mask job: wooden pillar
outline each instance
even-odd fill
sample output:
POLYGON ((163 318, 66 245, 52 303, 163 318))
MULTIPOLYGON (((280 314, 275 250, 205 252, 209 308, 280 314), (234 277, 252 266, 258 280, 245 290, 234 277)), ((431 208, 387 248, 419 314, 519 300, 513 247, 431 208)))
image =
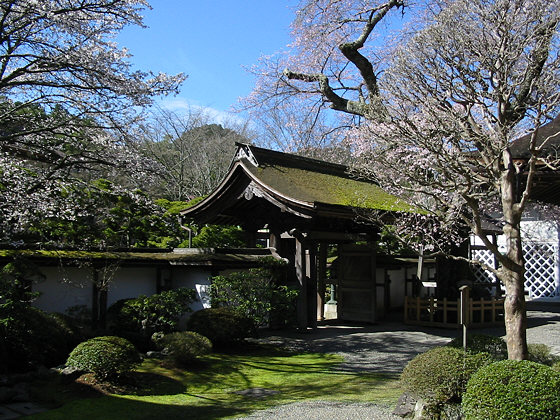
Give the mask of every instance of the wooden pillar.
POLYGON ((107 301, 107 294, 108 294, 106 286, 102 286, 103 279, 99 280, 99 274, 98 270, 94 268, 93 270, 92 299, 92 326, 94 329, 99 328, 106 329, 107 301))
POLYGON ((322 241, 319 245, 318 257, 317 270, 318 283, 317 298, 317 318, 321 320, 325 319, 324 313, 325 297, 326 290, 327 260, 327 256, 328 244, 322 241))
POLYGON ((269 245, 269 246, 276 249, 276 251, 279 255, 283 255, 283 252, 281 238, 281 233, 278 229, 270 228, 269 245))
POLYGON ((255 248, 257 243, 257 230, 252 228, 246 228, 245 230, 246 246, 249 248, 255 248))
POLYGON ((307 260, 304 246, 300 239, 296 237, 295 244, 295 263, 296 275, 299 285, 299 292, 297 302, 297 325, 300 330, 306 330, 308 323, 308 299, 307 295, 308 289, 307 267, 306 266, 307 260))
POLYGON ((317 328, 317 312, 318 296, 317 261, 317 247, 315 243, 312 243, 310 247, 306 251, 306 272, 308 289, 307 294, 308 303, 307 306, 307 326, 313 328, 317 328))
POLYGON ((99 326, 99 291, 98 284, 99 274, 98 272, 94 267, 92 275, 93 276, 92 281, 92 299, 91 314, 92 328, 96 330, 99 326))
POLYGON ((369 246, 371 254, 370 260, 371 268, 371 284, 373 285, 372 292, 371 306, 371 311, 372 317, 370 321, 371 323, 375 323, 378 318, 377 309, 378 311, 377 302, 377 288, 376 267, 377 269, 376 260, 376 247, 374 242, 370 243, 369 242, 369 246))

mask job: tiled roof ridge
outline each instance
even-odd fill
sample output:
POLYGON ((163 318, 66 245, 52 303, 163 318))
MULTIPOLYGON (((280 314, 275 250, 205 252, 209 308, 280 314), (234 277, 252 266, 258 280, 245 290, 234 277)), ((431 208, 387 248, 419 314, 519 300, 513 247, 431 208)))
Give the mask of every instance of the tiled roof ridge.
MULTIPOLYGON (((349 177, 349 168, 345 165, 333 163, 313 158, 267 149, 245 143, 236 143, 237 147, 244 150, 245 152, 250 151, 255 160, 258 165, 277 165, 309 170, 317 172, 335 175, 343 177, 349 177)), ((235 159, 239 160, 238 153, 235 159)))

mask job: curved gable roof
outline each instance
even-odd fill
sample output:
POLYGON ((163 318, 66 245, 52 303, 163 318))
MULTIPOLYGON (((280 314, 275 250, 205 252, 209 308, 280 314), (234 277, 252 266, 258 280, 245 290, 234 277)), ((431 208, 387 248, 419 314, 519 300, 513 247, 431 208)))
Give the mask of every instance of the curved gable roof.
POLYGON ((228 210, 241 200, 249 200, 254 196, 262 198, 283 211, 304 218, 311 218, 320 213, 324 215, 331 212, 333 217, 353 218, 355 208, 389 211, 413 211, 412 207, 403 201, 381 189, 378 185, 371 181, 355 179, 349 175, 347 167, 322 161, 265 149, 250 145, 237 143, 238 148, 227 175, 219 186, 205 199, 196 205, 182 212, 184 216, 207 222, 216 222, 221 214, 224 220, 228 210))

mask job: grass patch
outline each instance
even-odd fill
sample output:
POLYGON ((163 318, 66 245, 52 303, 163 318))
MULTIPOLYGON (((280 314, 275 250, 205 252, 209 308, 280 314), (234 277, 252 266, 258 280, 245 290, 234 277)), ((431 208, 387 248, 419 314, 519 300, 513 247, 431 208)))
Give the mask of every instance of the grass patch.
POLYGON ((268 408, 276 405, 305 400, 325 400, 371 402, 393 404, 401 393, 398 378, 379 374, 360 374, 334 371, 334 367, 342 361, 341 357, 329 354, 287 354, 269 349, 258 348, 243 354, 213 354, 202 358, 200 363, 187 370, 168 367, 156 360, 146 360, 134 374, 134 386, 126 387, 124 394, 111 393, 93 398, 88 394, 84 399, 78 391, 67 391, 66 396, 53 385, 49 394, 44 395, 46 403, 64 405, 50 411, 31 417, 40 420, 76 418, 89 419, 149 419, 164 418, 217 419, 240 416, 255 410, 268 408), (241 395, 236 392, 253 388, 263 388, 279 392, 261 398, 241 395))

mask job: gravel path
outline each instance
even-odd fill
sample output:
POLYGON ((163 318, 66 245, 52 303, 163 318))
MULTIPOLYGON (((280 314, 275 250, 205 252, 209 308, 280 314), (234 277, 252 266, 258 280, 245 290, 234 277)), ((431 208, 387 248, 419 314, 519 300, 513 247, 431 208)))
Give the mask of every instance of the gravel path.
POLYGON ((258 411, 246 417, 241 418, 244 420, 267 420, 271 419, 280 420, 343 420, 402 420, 402 418, 391 414, 391 408, 380 406, 374 404, 354 403, 344 403, 321 401, 314 401, 312 402, 303 402, 284 405, 265 410, 258 411))
MULTIPOLYGON (((344 356, 344 362, 336 368, 343 371, 362 372, 377 372, 398 375, 409 361, 415 356, 433 347, 445 344, 457 335, 459 331, 407 326, 401 323, 388 321, 378 325, 368 326, 338 324, 322 325, 315 330, 306 333, 288 332, 272 332, 257 340, 295 350, 334 353, 344 356)), ((313 401, 288 404, 256 412, 238 420, 267 420, 271 419, 292 420, 300 419, 325 420, 363 419, 368 420, 395 420, 401 418, 391 414, 391 408, 374 404, 330 402, 326 401, 313 401)), ((527 335, 529 343, 543 343, 549 345, 554 353, 560 355, 560 304, 534 304, 528 304, 528 328, 527 335)), ((477 333, 505 336, 505 328, 476 329, 477 333)))

